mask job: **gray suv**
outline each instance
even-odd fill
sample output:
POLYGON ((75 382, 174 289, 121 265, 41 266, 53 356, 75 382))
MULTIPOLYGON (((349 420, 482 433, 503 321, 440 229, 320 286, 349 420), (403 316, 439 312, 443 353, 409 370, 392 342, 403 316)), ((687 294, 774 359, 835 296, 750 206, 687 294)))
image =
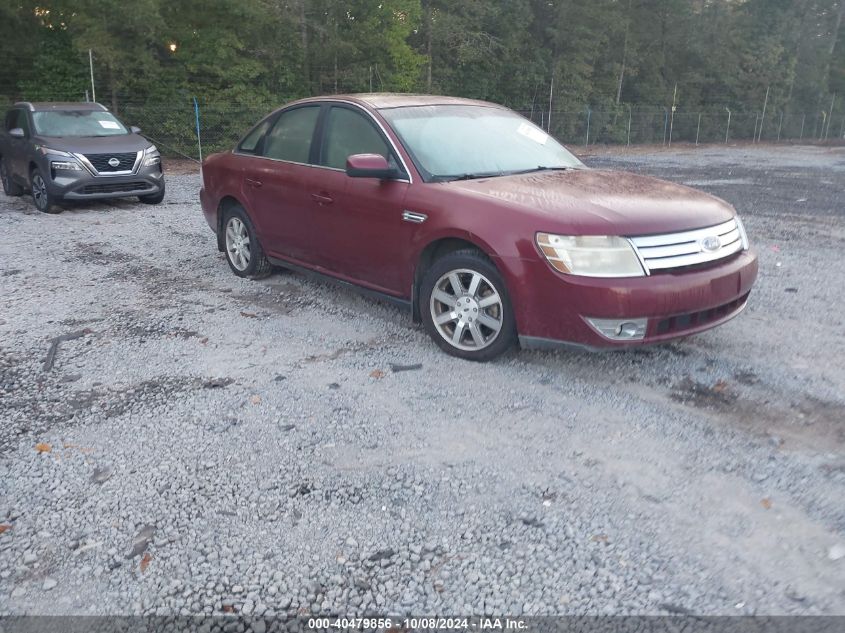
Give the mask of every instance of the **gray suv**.
POLYGON ((0 176, 5 194, 17 197, 30 190, 36 207, 44 213, 56 213, 62 210, 56 204, 63 200, 81 200, 137 196, 143 203, 158 204, 164 199, 165 187, 160 155, 156 147, 139 134, 139 128, 128 128, 103 106, 96 103, 16 103, 7 113, 0 135, 0 176))

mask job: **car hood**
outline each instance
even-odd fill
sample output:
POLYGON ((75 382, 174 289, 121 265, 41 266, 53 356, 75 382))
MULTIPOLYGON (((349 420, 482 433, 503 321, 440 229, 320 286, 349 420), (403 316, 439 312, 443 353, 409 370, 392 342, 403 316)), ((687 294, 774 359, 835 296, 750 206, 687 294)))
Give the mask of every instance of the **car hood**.
POLYGON ((69 152, 85 154, 108 153, 121 153, 136 152, 150 146, 152 142, 137 134, 93 137, 60 137, 38 136, 33 140, 52 149, 69 152))
POLYGON ((733 207, 719 198, 685 186, 650 177, 625 172, 580 168, 563 171, 549 171, 474 180, 449 182, 445 184, 471 196, 483 196, 534 214, 539 222, 537 230, 569 232, 573 234, 604 234, 629 236, 678 231, 709 226, 730 220, 735 214, 733 207))

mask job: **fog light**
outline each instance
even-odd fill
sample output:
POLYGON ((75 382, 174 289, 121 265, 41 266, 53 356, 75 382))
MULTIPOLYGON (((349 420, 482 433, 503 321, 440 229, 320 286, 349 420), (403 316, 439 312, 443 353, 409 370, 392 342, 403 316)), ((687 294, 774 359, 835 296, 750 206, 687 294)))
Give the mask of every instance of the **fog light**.
POLYGON ((646 318, 632 319, 605 319, 584 317, 588 324, 601 335, 606 338, 613 340, 640 340, 645 337, 648 320, 646 318))

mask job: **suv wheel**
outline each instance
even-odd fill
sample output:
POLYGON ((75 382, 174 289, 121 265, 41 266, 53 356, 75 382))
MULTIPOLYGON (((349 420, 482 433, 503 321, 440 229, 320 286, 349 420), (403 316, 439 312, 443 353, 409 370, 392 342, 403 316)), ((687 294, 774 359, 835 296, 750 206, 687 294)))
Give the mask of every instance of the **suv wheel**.
POLYGON ((461 250, 447 255, 436 261, 426 273, 420 287, 420 311, 425 329, 438 345, 449 354, 472 361, 488 361, 500 355, 513 345, 516 337, 515 323, 506 287, 500 274, 488 258, 475 250, 461 250))
POLYGON ((237 276, 253 279, 258 279, 266 277, 272 273, 272 266, 266 257, 258 239, 252 223, 244 210, 240 207, 232 207, 226 213, 224 220, 224 250, 229 266, 237 276))
POLYGON ((163 180, 162 183, 162 187, 159 193, 149 195, 139 196, 139 201, 145 204, 155 205, 160 203, 163 201, 165 194, 165 188, 163 180))
POLYGON ((13 181, 8 169, 7 163, 5 158, 0 158, 0 181, 1 179, 4 192, 7 196, 16 197, 23 195, 23 188, 13 181))
POLYGON ((31 177, 31 188, 34 204, 39 211, 52 214, 61 213, 62 209, 55 206, 51 195, 49 194, 46 183, 39 169, 35 168, 32 172, 31 177))

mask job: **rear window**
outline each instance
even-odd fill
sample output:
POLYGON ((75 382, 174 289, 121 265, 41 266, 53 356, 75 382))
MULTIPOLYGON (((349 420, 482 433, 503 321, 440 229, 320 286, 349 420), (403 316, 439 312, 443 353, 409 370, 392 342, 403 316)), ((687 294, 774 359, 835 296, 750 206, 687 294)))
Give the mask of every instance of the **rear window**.
POLYGON ((275 124, 264 140, 263 156, 279 160, 308 164, 312 140, 320 109, 320 106, 305 106, 283 112, 277 119, 275 124))
POLYGON ((93 137, 121 135, 130 133, 125 126, 110 113, 103 111, 56 111, 33 112, 33 121, 36 133, 43 136, 64 137, 93 137))

